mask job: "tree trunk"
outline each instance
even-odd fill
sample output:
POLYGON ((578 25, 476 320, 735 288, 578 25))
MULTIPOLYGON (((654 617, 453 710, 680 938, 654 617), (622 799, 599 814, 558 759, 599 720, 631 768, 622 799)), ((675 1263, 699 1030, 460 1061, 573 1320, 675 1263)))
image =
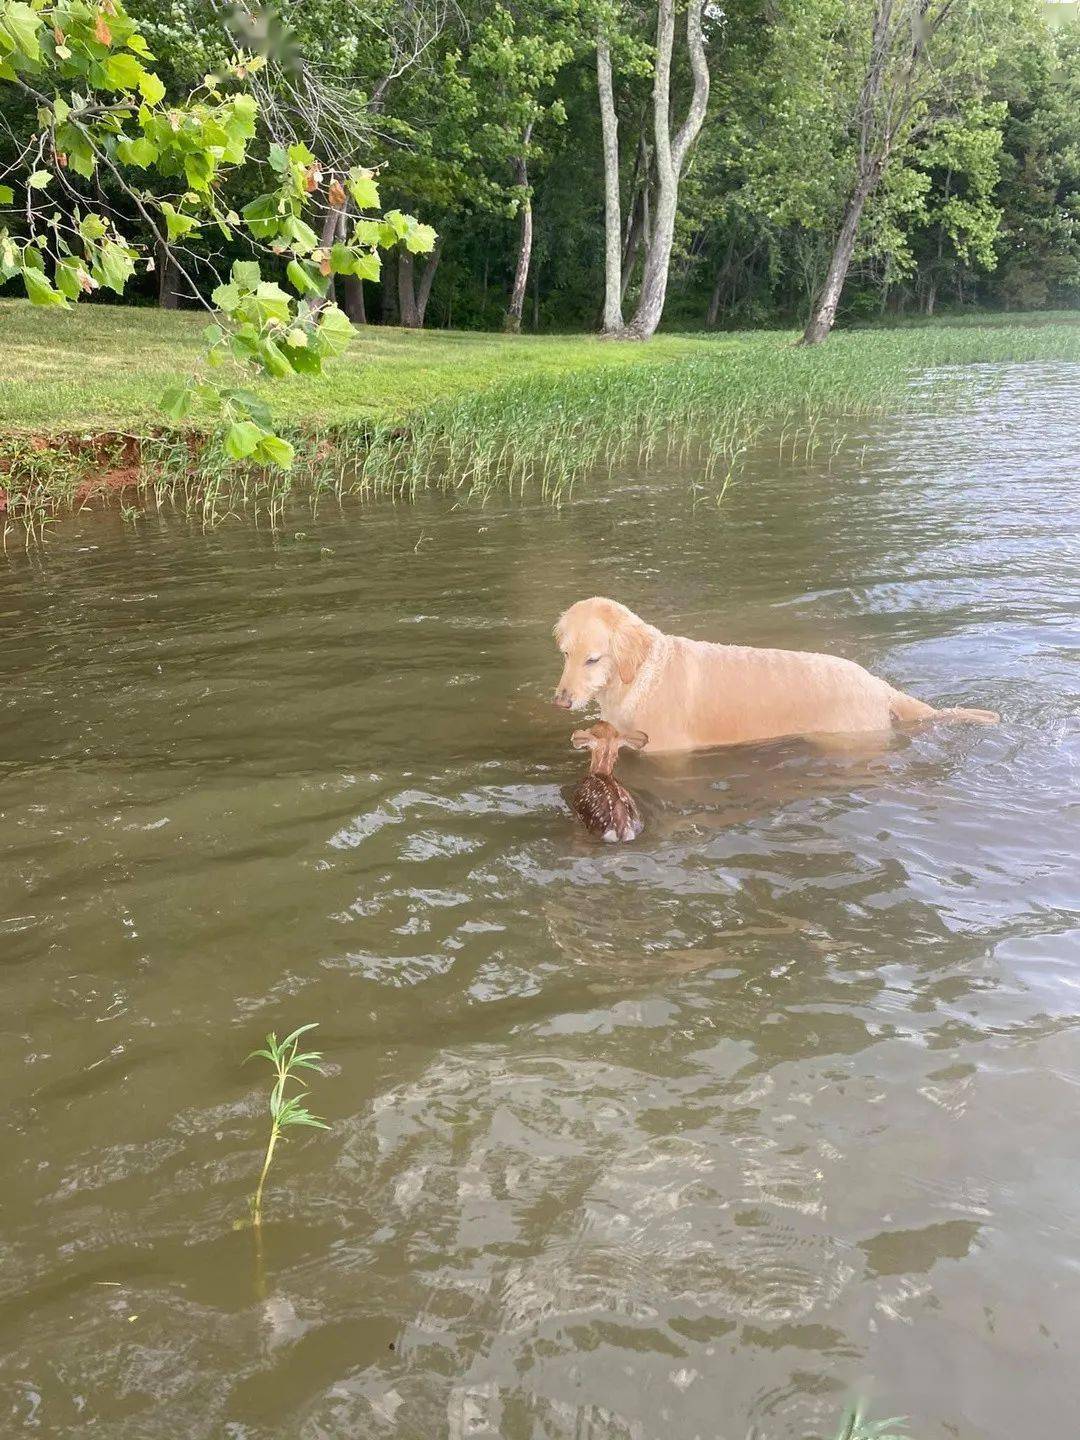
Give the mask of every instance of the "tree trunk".
POLYGON ((522 318, 531 255, 533 227, 531 202, 525 199, 522 206, 520 235, 517 262, 510 302, 505 318, 504 329, 510 333, 520 333, 522 318))
POLYGON ((415 279, 415 259, 412 253, 402 247, 398 256, 398 300, 401 325, 406 328, 418 329, 423 327, 427 306, 440 257, 442 241, 439 236, 433 249, 426 258, 421 272, 418 288, 415 279))
POLYGON ((644 227, 644 219, 647 199, 643 194, 640 204, 635 203, 631 223, 622 257, 622 274, 620 290, 620 302, 624 301, 628 289, 644 227))
POLYGON ((400 324, 406 328, 418 329, 423 325, 419 314, 415 289, 415 270, 413 254, 402 246, 398 255, 397 277, 398 283, 398 305, 400 324))
POLYGON ((416 303, 420 326, 423 326, 435 276, 440 262, 443 240, 441 235, 436 238, 433 248, 425 257, 416 298, 416 303))
POLYGON ((524 191, 521 204, 519 244, 515 273, 511 296, 504 323, 504 329, 509 333, 520 333, 531 258, 533 235, 533 219, 531 197, 528 191, 527 150, 531 137, 532 127, 531 121, 525 130, 522 152, 516 163, 516 182, 524 191))
POLYGON ((601 27, 597 37, 597 76, 602 128, 605 206, 605 286, 602 331, 605 335, 621 335, 623 328, 621 301, 621 228, 619 182, 618 126, 613 97, 611 60, 608 40, 601 27))
MULTIPOLYGON (((344 228, 345 220, 344 212, 341 208, 331 207, 326 213, 319 237, 319 248, 328 252, 334 243, 340 228, 344 228)), ((324 305, 336 303, 335 277, 330 273, 325 292, 320 296, 316 296, 310 301, 312 312, 317 313, 324 305)))
POLYGON ((180 296, 178 286, 180 277, 178 269, 170 251, 166 247, 158 245, 156 261, 158 277, 158 302, 161 309, 174 310, 179 308, 180 296))
POLYGON ((357 325, 366 325, 367 321, 363 287, 363 281, 355 275, 341 276, 341 307, 350 321, 357 325))
POLYGON ((861 176, 847 204, 843 220, 832 254, 824 286, 802 338, 802 343, 809 346, 821 343, 828 335, 834 325, 838 306, 855 247, 860 219, 874 182, 872 174, 861 176))
POLYGON ((380 318, 382 325, 395 326, 399 324, 397 268, 389 258, 383 265, 379 292, 380 304, 380 318))
POLYGON ((540 267, 538 263, 534 268, 533 277, 532 327, 534 333, 538 332, 539 326, 540 297, 539 278, 539 273, 540 267))
POLYGON ((636 311, 625 332, 629 338, 648 339, 655 331, 662 316, 666 295, 677 208, 679 183, 689 148, 699 135, 706 113, 710 83, 702 33, 703 0, 690 0, 687 11, 687 43, 693 80, 693 92, 686 117, 673 138, 670 132, 670 79, 675 20, 673 0, 658 0, 658 19, 653 94, 657 196, 655 215, 636 311))
POLYGON ((711 329, 716 328, 718 322, 723 288, 727 267, 726 261, 718 267, 714 285, 710 297, 706 319, 706 326, 711 329))

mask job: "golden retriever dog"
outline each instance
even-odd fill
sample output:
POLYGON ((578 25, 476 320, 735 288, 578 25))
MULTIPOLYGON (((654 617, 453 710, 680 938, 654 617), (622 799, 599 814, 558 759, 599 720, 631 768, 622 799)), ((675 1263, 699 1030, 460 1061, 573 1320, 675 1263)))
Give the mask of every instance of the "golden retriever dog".
POLYGON ((618 601, 596 596, 573 604, 558 620, 554 634, 566 661, 553 701, 562 708, 577 710, 598 701, 601 717, 622 732, 643 731, 649 736, 648 751, 675 751, 767 740, 787 736, 881 731, 934 717, 990 724, 999 719, 993 712, 958 708, 939 710, 898 690, 848 659, 822 654, 711 643, 664 634, 618 601))

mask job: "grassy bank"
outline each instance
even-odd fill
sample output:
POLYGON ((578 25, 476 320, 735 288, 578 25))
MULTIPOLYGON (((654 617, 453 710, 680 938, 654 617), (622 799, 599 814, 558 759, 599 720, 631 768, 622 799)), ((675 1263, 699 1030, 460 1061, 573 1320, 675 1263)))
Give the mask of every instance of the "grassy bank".
MULTIPOLYGON (((0 329, 4 350, 4 372, 0 382, 0 412, 5 430, 26 434, 52 434, 91 430, 147 431, 163 424, 157 403, 165 387, 198 363, 206 314, 89 304, 66 312, 0 300, 0 329)), ((296 377, 262 387, 279 421, 317 426, 400 419, 417 407, 517 377, 639 363, 643 347, 611 346, 592 336, 510 338, 493 334, 439 331, 421 332, 372 326, 361 331, 347 355, 316 378, 296 377)), ((648 349, 657 358, 678 358, 711 348, 708 337, 660 336, 648 349)))
POLYGON ((778 425, 810 449, 823 416, 870 414, 902 406, 913 376, 930 367, 1023 360, 1080 362, 1080 326, 1074 316, 921 325, 844 331, 813 351, 799 348, 792 333, 770 332, 658 337, 646 345, 619 344, 588 337, 525 337, 371 329, 362 331, 347 354, 318 379, 277 381, 264 389, 280 425, 298 444, 299 461, 289 476, 248 473, 224 466, 211 430, 163 431, 155 402, 168 380, 197 361, 200 316, 99 306, 64 313, 0 303, 7 375, 0 383, 1 453, 8 514, 41 526, 62 504, 86 501, 103 475, 106 487, 142 482, 160 503, 176 500, 210 520, 252 505, 276 513, 291 490, 304 485, 314 496, 410 491, 431 483, 477 491, 536 483, 555 496, 588 471, 693 447, 703 478, 722 484, 741 452, 764 427, 778 425))

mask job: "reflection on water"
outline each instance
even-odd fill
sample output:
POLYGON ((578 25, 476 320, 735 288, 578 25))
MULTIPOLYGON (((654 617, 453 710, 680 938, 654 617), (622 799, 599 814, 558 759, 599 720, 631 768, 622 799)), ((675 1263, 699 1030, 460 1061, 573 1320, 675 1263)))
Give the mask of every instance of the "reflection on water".
POLYGON ((8 1141, 2 1236, 3 1433, 119 1437, 451 1437, 456 1440, 821 1440, 856 1391, 881 1415, 906 1413, 919 1440, 999 1440, 1072 1433, 1080 1221, 1075 873, 1077 372, 1067 366, 971 372, 959 412, 939 413, 930 384, 912 416, 850 432, 830 470, 756 453, 719 510, 679 473, 597 486, 558 513, 536 506, 366 508, 271 535, 244 525, 203 536, 174 521, 84 516, 42 555, 10 559, 0 576, 0 799, 5 851, 0 898, 7 1017, 0 1066, 8 1141), (643 803, 647 833, 628 848, 593 845, 571 822, 560 793, 582 764, 547 698, 556 673, 549 626, 561 605, 593 591, 614 593, 662 625, 700 635, 843 652, 925 699, 1001 709, 998 729, 944 727, 834 755, 792 741, 670 761, 628 756, 623 772, 643 803), (264 1140, 262 1079, 239 1063, 265 1032, 314 1019, 329 1064, 312 1103, 334 1129, 288 1142, 267 1191, 263 1275, 242 1220, 264 1140))

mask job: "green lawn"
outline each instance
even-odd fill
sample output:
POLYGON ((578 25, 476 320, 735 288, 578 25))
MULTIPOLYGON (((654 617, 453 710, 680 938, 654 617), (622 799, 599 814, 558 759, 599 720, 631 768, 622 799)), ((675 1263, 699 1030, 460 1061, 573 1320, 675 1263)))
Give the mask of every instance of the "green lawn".
MULTIPOLYGON (((205 314, 86 304, 69 311, 35 307, 24 301, 0 301, 0 343, 3 355, 3 377, 0 381, 0 422, 9 433, 155 428, 163 423, 156 404, 166 384, 198 363, 205 314)), ((627 365, 711 352, 724 341, 713 337, 659 336, 647 346, 611 344, 592 336, 540 337, 368 327, 361 331, 346 356, 328 366, 323 376, 274 382, 263 388, 279 418, 286 421, 345 422, 364 418, 393 419, 433 401, 483 389, 525 375, 627 365)))
MULTIPOLYGON (((653 368, 690 360, 713 362, 717 368, 717 404, 735 403, 778 365, 783 373, 775 380, 778 402, 786 388, 794 400, 808 383, 829 382, 835 390, 886 390, 916 370, 930 365, 1014 359, 1080 359, 1080 313, 1063 312, 1025 316, 985 315, 842 331, 815 352, 793 352, 794 332, 769 331, 704 334, 660 334, 646 344, 615 343, 592 336, 507 336, 485 333, 369 327, 361 330, 346 356, 328 365, 322 376, 270 382, 261 388, 284 425, 348 425, 365 420, 390 421, 501 388, 517 395, 520 381, 536 377, 541 386, 576 372, 585 384, 644 363, 653 368)), ((63 311, 0 300, 3 371, 0 381, 0 424, 5 434, 87 434, 114 430, 138 434, 164 426, 157 400, 167 385, 199 363, 205 314, 95 304, 63 311)))

